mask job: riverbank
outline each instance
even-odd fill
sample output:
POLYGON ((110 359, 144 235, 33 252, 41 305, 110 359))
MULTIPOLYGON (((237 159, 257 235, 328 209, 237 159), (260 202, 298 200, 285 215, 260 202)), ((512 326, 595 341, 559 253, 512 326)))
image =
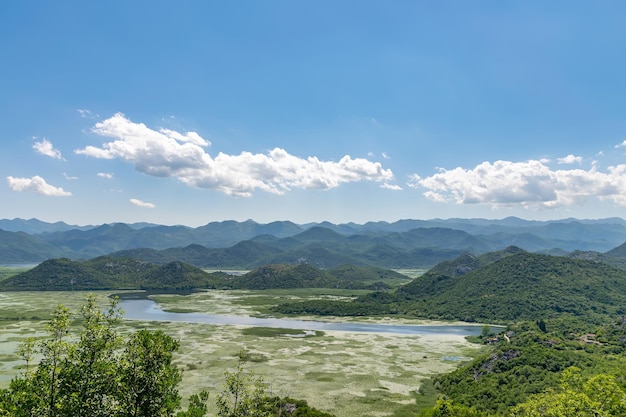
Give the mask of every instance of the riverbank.
MULTIPOLYGON (((264 336, 249 331, 250 327, 243 325, 219 325, 177 322, 126 320, 119 324, 123 332, 140 328, 161 329, 181 341, 181 348, 174 361, 183 372, 181 392, 184 397, 207 388, 213 397, 222 390, 224 371, 235 366, 235 354, 243 349, 249 351, 251 359, 246 368, 265 379, 273 393, 306 399, 313 407, 335 413, 338 417, 365 416, 378 417, 406 409, 415 410, 416 399, 427 402, 432 400, 433 393, 423 389, 429 378, 434 375, 454 370, 461 363, 475 356, 484 347, 467 342, 461 335, 410 335, 337 331, 325 331, 306 337, 294 337, 269 332, 264 336)), ((5 312, 27 315, 42 315, 44 309, 50 314, 57 303, 65 304, 73 310, 79 307, 86 293, 16 293, 0 293, 0 319, 5 312)), ((14 352, 20 341, 31 335, 42 335, 46 326, 42 320, 5 320, 0 330, 0 345, 2 361, 0 372, 0 383, 7 384, 21 362, 14 352)), ((169 299, 169 304, 195 309, 197 305, 205 306, 208 311, 232 311, 259 313, 251 305, 252 301, 268 298, 269 294, 250 292, 246 294, 202 294, 189 297, 163 296, 169 299), (249 298, 247 305, 242 298, 249 298)), ((99 298, 105 305, 107 293, 99 293, 99 298)))

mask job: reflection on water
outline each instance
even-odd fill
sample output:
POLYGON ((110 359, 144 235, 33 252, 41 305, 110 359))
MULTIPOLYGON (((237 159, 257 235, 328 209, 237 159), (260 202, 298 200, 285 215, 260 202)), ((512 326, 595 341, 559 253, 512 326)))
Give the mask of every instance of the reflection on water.
POLYGON ((482 331, 482 326, 462 325, 415 325, 360 323, 356 322, 330 322, 272 318, 258 318, 246 316, 224 315, 217 315, 201 313, 182 313, 168 312, 161 310, 155 301, 147 299, 122 299, 119 306, 124 310, 126 319, 153 321, 174 321, 194 323, 203 323, 221 325, 239 325, 307 330, 336 331, 377 333, 436 335, 454 335, 463 336, 480 335, 482 331))

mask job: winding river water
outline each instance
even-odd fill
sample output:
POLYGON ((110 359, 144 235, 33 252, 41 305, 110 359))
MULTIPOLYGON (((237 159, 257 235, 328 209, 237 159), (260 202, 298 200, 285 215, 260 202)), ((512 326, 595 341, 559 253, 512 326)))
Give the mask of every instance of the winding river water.
POLYGON ((483 327, 479 325, 417 325, 395 324, 383 324, 356 322, 331 322, 274 318, 259 318, 247 316, 223 315, 217 315, 201 313, 180 313, 163 311, 154 300, 146 299, 122 299, 119 306, 125 311, 124 317, 128 319, 151 321, 164 321, 213 324, 220 325, 239 325, 308 330, 360 332, 369 333, 413 334, 428 335, 456 335, 461 336, 480 335, 483 327))

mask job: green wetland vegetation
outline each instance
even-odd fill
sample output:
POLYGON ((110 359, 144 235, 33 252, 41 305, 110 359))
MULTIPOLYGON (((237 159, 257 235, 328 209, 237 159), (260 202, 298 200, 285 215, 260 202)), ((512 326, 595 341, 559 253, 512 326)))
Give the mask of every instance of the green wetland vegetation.
MULTIPOLYGON (((125 288, 144 288, 156 291, 152 297, 165 311, 230 315, 386 323, 447 322, 457 321, 498 324, 505 330, 495 335, 487 325, 479 336, 437 335, 408 335, 338 331, 308 331, 249 326, 130 320, 115 322, 114 330, 123 336, 127 354, 152 359, 155 350, 138 350, 137 343, 150 339, 170 354, 161 355, 155 369, 181 373, 171 386, 184 400, 161 415, 271 416, 288 415, 383 416, 626 416, 626 273, 619 262, 604 263, 601 257, 557 256, 529 253, 515 247, 480 255, 462 254, 410 279, 393 271, 345 265, 324 271, 308 265, 266 265, 237 276, 205 271, 178 262, 158 266, 130 259, 99 258, 85 263, 63 260, 48 263, 0 282, 5 289, 33 288, 52 289, 76 285, 116 288, 97 293, 104 307, 107 295, 125 288), (208 284, 214 289, 184 294, 156 294, 164 288, 194 289, 208 284), (245 398, 246 410, 233 408, 232 398, 245 398), (133 267, 135 274, 119 273, 133 267), (78 270, 84 279, 76 280, 78 270)), ((51 351, 46 338, 46 323, 58 302, 79 311, 87 291, 7 291, 0 293, 2 363, 0 382, 8 386, 0 400, 10 405, 13 398, 29 398, 34 381, 28 375, 51 376, 40 369, 51 351), (37 352, 43 360, 33 373, 24 373, 24 340, 31 336, 41 339, 37 352)), ((70 337, 81 349, 94 348, 93 342, 83 342, 79 316, 71 316, 70 337)), ((73 375, 75 365, 84 371, 84 358, 66 354, 71 366, 61 369, 73 375)), ((125 404, 118 393, 109 393, 115 400, 104 405, 125 404)), ((59 408, 71 406, 60 399, 59 408)), ((128 363, 128 357, 120 357, 120 364, 128 363)), ((117 413, 108 415, 158 415, 117 413)), ((122 366, 118 375, 128 375, 122 366)))
MULTIPOLYGON (((184 323, 123 321, 116 325, 122 333, 129 333, 138 329, 161 330, 180 342, 180 350, 174 355, 173 362, 183 373, 179 391, 184 399, 206 388, 212 398, 223 389, 225 371, 235 366, 238 352, 246 351, 246 369, 264 378, 273 393, 282 397, 286 396, 304 399, 313 407, 340 416, 372 416, 390 412, 399 415, 416 415, 420 405, 432 404, 436 396, 428 378, 456 369, 460 360, 467 360, 483 350, 483 346, 470 343, 461 336, 399 335, 370 333, 328 332, 305 335, 300 330, 184 323)), ((16 354, 20 342, 31 336, 42 337, 45 333, 45 320, 49 319, 57 303, 65 304, 72 311, 79 309, 88 292, 8 292, 0 294, 2 329, 0 333, 3 360, 0 372, 0 384, 6 387, 12 377, 22 369, 24 364, 16 354)), ((160 295, 152 297, 165 309, 171 311, 200 311, 215 314, 263 315, 267 308, 281 300, 305 300, 309 298, 346 298, 356 296, 351 290, 316 290, 218 291, 202 292, 186 295, 160 295)), ((109 292, 97 292, 97 299, 104 306, 109 292)), ((215 405, 208 401, 209 411, 216 414, 215 405)))

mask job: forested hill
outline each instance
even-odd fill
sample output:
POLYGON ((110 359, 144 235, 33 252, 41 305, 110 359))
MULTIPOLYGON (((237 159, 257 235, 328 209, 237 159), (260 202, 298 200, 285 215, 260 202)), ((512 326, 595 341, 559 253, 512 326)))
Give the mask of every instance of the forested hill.
POLYGON ((351 265, 344 265, 324 271, 307 264, 288 265, 284 264, 273 264, 260 267, 232 280, 231 284, 232 288, 253 289, 289 288, 327 288, 360 289, 388 289, 389 285, 385 282, 391 279, 396 280, 404 280, 408 277, 393 271, 374 267, 362 267, 351 265))
POLYGON ((379 314, 406 314, 420 317, 437 319, 509 323, 520 320, 537 320, 562 316, 578 317, 589 323, 603 323, 626 313, 626 271, 600 262, 529 253, 512 247, 506 250, 477 257, 465 254, 452 261, 444 262, 392 293, 375 293, 361 297, 352 302, 341 302, 313 301, 306 303, 292 303, 277 307, 278 311, 285 313, 312 313, 345 315, 370 313, 379 314))
POLYGON ((223 274, 210 274, 200 269, 181 262, 173 262, 163 265, 156 265, 136 259, 99 257, 88 261, 74 261, 64 258, 47 260, 34 268, 0 282, 0 290, 79 290, 120 289, 186 289, 212 287, 224 281, 223 274))
POLYGON ((388 281, 401 282, 409 279, 405 276, 393 271, 375 267, 361 267, 353 265, 344 265, 328 270, 321 270, 304 263, 294 265, 280 264, 265 265, 240 276, 234 276, 221 272, 208 273, 198 268, 179 261, 175 261, 162 265, 131 258, 98 257, 87 261, 74 261, 63 258, 49 260, 32 269, 0 282, 0 290, 88 290, 111 289, 151 289, 155 290, 192 289, 262 289, 285 288, 330 288, 382 290, 390 288, 388 281))
POLYGON ((426 302, 429 315, 453 317, 473 321, 494 319, 502 321, 533 320, 564 314, 583 317, 587 320, 600 323, 625 313, 626 300, 626 271, 599 262, 520 252, 500 259, 462 275, 446 275, 434 271, 416 279, 400 290, 399 293, 426 302))

